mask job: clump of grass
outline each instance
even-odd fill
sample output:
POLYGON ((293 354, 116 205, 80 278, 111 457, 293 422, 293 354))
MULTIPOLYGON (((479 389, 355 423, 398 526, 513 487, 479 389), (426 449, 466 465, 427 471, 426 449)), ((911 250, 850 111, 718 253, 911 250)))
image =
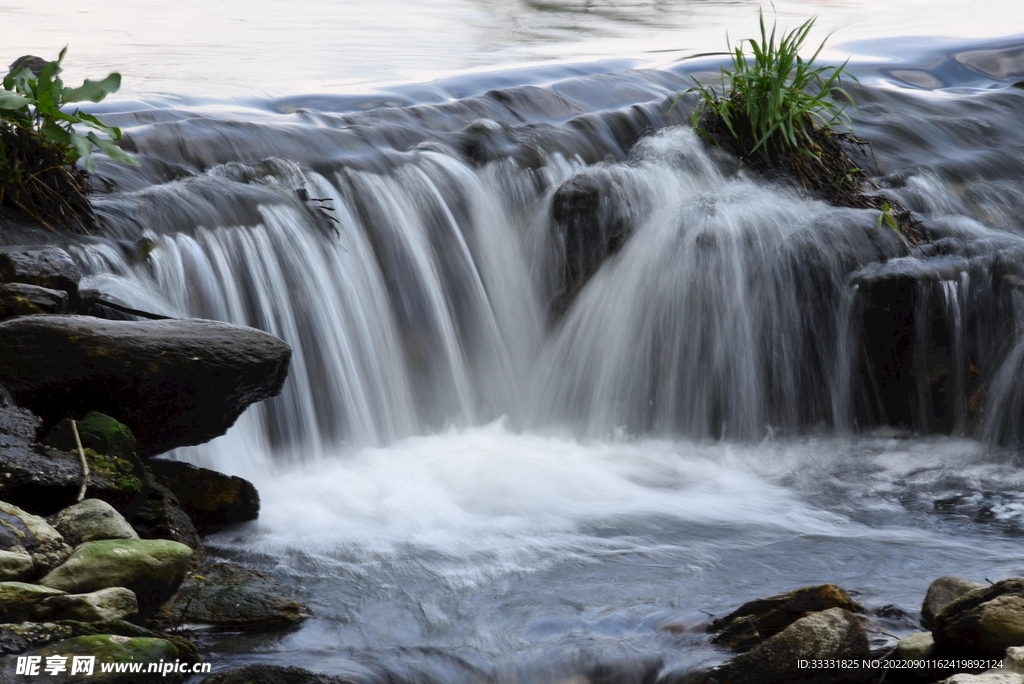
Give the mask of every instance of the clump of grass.
POLYGON ((843 86, 843 78, 857 79, 846 72, 847 61, 837 66, 816 64, 827 37, 808 60, 800 55, 815 23, 814 17, 792 30, 779 35, 776 22, 768 32, 763 14, 759 12, 761 38, 742 41, 730 51, 731 65, 721 69, 721 90, 699 82, 690 91, 698 94, 698 102, 690 120, 696 130, 719 146, 732 152, 764 176, 788 179, 835 205, 878 209, 885 212, 887 225, 892 221, 910 226, 910 215, 899 207, 887 204, 884 198, 863 193, 861 187, 871 181, 849 155, 851 149, 867 147, 867 143, 855 137, 847 110, 854 100, 843 86))
POLYGON ((112 159, 134 165, 139 161, 116 146, 122 135, 119 129, 104 124, 94 116, 79 110, 69 111, 67 105, 82 102, 98 102, 119 89, 121 78, 116 72, 99 81, 87 80, 79 87, 65 86, 59 75, 66 47, 56 60, 48 62, 36 57, 26 56, 16 61, 0 86, 0 206, 18 209, 48 228, 60 226, 84 232, 95 218, 86 197, 89 187, 87 175, 95 169, 94 149, 98 148, 112 159))

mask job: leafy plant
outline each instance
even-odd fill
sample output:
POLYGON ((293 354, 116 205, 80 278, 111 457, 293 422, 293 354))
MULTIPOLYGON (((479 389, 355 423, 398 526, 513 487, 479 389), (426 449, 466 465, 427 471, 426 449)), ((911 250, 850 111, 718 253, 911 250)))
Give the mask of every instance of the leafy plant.
POLYGON ((122 135, 118 128, 104 124, 94 116, 78 109, 70 110, 67 105, 83 102, 99 102, 120 87, 120 74, 114 73, 99 81, 86 80, 80 87, 66 87, 58 74, 66 52, 66 47, 55 61, 50 62, 34 57, 23 57, 16 62, 3 80, 0 90, 0 206, 19 209, 52 230, 56 224, 84 232, 95 218, 86 196, 90 184, 84 175, 95 170, 94 150, 98 148, 114 160, 137 166, 139 161, 116 146, 122 135))
POLYGON ((115 142, 121 140, 121 132, 117 127, 107 126, 94 116, 79 110, 67 113, 63 108, 69 104, 84 102, 99 102, 120 88, 121 76, 116 71, 100 81, 86 80, 80 87, 66 87, 58 75, 68 48, 64 47, 56 61, 46 63, 37 74, 20 59, 3 81, 3 88, 0 92, 0 121, 19 130, 41 136, 49 142, 64 147, 68 165, 82 160, 86 172, 92 172, 96 166, 91 154, 95 146, 112 159, 137 166, 139 161, 118 147, 115 142), (82 134, 75 130, 75 125, 88 130, 82 134), (99 133, 109 137, 100 137, 99 133))
POLYGON ((883 222, 890 228, 898 233, 900 232, 900 226, 897 214, 897 210, 887 201, 882 203, 877 221, 877 228, 881 228, 883 222))
POLYGON ((841 87, 841 79, 845 72, 846 62, 839 66, 815 66, 814 62, 825 45, 824 40, 809 60, 799 55, 817 18, 810 19, 777 40, 775 23, 769 35, 762 12, 759 12, 761 40, 749 39, 736 46, 731 53, 732 68, 722 67, 723 88, 728 82, 728 89, 722 96, 712 87, 698 82, 689 92, 698 92, 699 102, 691 117, 693 125, 707 135, 700 123, 710 114, 720 121, 742 155, 749 156, 769 147, 790 150, 815 159, 821 159, 813 134, 818 127, 829 129, 838 125, 851 127, 845 108, 832 99, 832 92, 838 92, 851 101, 849 94, 841 87), (750 55, 745 52, 745 46, 749 47, 750 55))

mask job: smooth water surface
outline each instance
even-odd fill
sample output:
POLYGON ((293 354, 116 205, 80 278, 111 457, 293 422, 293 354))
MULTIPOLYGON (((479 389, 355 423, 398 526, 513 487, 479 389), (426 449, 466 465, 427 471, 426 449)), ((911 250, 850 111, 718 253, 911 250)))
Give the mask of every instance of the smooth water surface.
MULTIPOLYGON (((0 22, 6 29, 0 62, 6 65, 26 52, 52 58, 65 45, 70 46, 66 75, 71 81, 119 70, 124 76, 123 94, 135 96, 156 94, 241 99, 308 93, 366 92, 390 83, 428 81, 456 72, 530 65, 548 61, 573 62, 609 59, 633 59, 643 63, 666 63, 683 57, 725 49, 727 32, 734 39, 756 35, 758 6, 771 13, 770 5, 749 0, 512 0, 378 0, 251 2, 242 0, 165 2, 125 0, 75 2, 56 0, 34 3, 6 0, 0 7, 0 22)), ((814 15, 819 15, 817 41, 834 31, 831 45, 877 38, 891 39, 896 44, 917 42, 914 37, 972 39, 1024 34, 1024 14, 1014 0, 967 3, 955 0, 881 2, 877 0, 775 2, 781 23, 792 27, 814 15)), ((854 50, 858 57, 873 56, 874 50, 836 48, 830 56, 841 61, 854 50)))

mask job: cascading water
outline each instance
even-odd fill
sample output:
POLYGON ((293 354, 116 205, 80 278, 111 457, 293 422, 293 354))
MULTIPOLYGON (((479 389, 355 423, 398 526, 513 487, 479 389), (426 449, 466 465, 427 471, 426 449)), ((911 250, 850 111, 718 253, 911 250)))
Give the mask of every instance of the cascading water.
MULTIPOLYGON (((264 498, 260 521, 210 538, 214 551, 267 568, 314 608, 318 617, 295 632, 261 642, 262 657, 373 681, 553 682, 613 660, 685 669, 720 656, 703 646, 701 611, 720 613, 744 599, 823 580, 855 588, 870 607, 896 602, 909 609, 931 579, 945 572, 974 577, 1020 573, 1019 556, 1004 534, 1021 530, 1020 474, 1009 452, 961 437, 985 433, 997 444, 1021 442, 1024 308, 1014 278, 1024 271, 1024 245, 1012 209, 1023 195, 1010 162, 970 188, 949 178, 957 149, 907 150, 909 135, 879 134, 897 157, 919 154, 938 172, 915 170, 887 180, 885 190, 920 213, 935 236, 929 249, 912 251, 870 211, 838 209, 748 176, 666 115, 677 76, 639 72, 618 82, 640 104, 580 114, 564 95, 580 83, 489 94, 462 103, 331 116, 302 113, 286 127, 256 122, 236 132, 219 120, 125 127, 147 160, 147 183, 111 175, 123 188, 97 202, 107 235, 69 245, 94 287, 130 307, 171 315, 210 317, 263 328, 289 341, 295 352, 283 395, 249 410, 225 438, 172 455, 253 479, 264 498), (565 215, 568 187, 600 198, 601 257, 579 252, 581 222, 565 215), (955 435, 905 439, 902 429, 955 435)), ((209 643, 225 666, 252 646, 223 634, 209 643)), ((902 131, 902 116, 890 113, 865 126, 902 131)), ((862 84, 863 100, 904 97, 862 84)), ((913 627, 894 617, 890 631, 913 627)), ((1019 94, 994 95, 1019 106, 1019 94)))

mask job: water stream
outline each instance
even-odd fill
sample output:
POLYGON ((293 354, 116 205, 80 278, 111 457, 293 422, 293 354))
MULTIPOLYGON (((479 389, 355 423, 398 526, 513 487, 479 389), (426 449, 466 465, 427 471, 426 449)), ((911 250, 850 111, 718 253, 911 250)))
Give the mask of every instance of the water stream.
POLYGON ((372 95, 314 95, 222 104, 117 101, 100 108, 144 159, 140 171, 102 164, 96 181, 101 233, 67 245, 88 275, 86 284, 133 308, 255 325, 294 346, 290 378, 281 396, 249 410, 224 438, 170 455, 252 479, 264 502, 259 520, 210 537, 212 553, 265 568, 317 614, 291 633, 205 635, 200 643, 216 668, 257 660, 301 666, 369 682, 554 682, 610 665, 678 673, 722 657, 703 643, 707 615, 727 612, 744 600, 811 583, 837 581, 873 610, 895 604, 882 621, 895 634, 909 633, 928 582, 943 574, 995 579, 1023 573, 1024 473, 1020 466, 1024 301, 1016 283, 1024 271, 1024 173, 1020 41, 1007 41, 944 45, 900 62, 858 61, 856 130, 871 141, 880 190, 918 212, 935 238, 930 248, 909 252, 869 210, 839 209, 752 177, 699 140, 669 104, 693 74, 714 71, 714 59, 649 70, 591 63, 459 77, 444 85, 462 96, 438 102, 437 84, 372 95), (566 181, 600 189, 603 215, 625 238, 577 292, 568 293, 563 267, 575 254, 552 205, 566 181), (870 368, 885 287, 911 292, 913 371, 899 388, 870 368))

